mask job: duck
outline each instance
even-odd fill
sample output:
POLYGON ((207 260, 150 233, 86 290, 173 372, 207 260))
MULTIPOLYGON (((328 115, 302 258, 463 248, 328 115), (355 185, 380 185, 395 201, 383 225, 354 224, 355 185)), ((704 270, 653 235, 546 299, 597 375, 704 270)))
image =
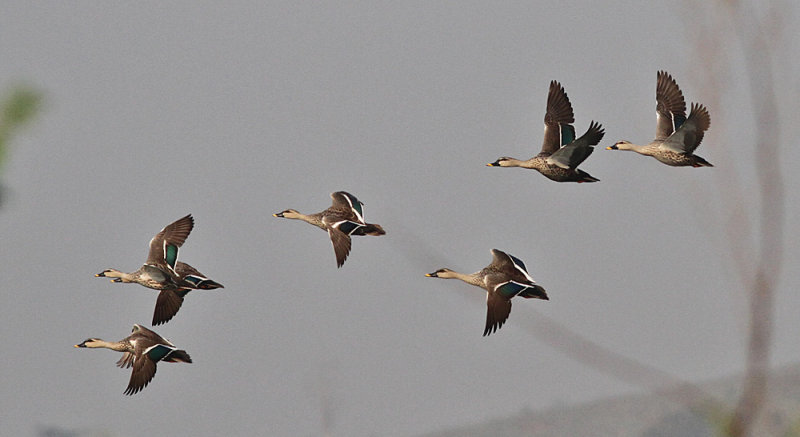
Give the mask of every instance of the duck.
POLYGON ((601 124, 592 121, 585 134, 575 140, 574 116, 571 104, 563 86, 553 79, 550 84, 544 121, 545 128, 543 144, 540 152, 532 158, 524 161, 510 157, 502 157, 486 165, 493 167, 519 167, 537 170, 546 177, 557 182, 569 182, 586 183, 596 182, 600 180, 577 168, 594 150, 593 146, 600 142, 605 133, 601 124))
POLYGON ((186 351, 179 349, 172 343, 153 331, 139 324, 134 324, 130 335, 119 341, 115 342, 105 341, 98 338, 88 338, 81 343, 73 346, 77 348, 105 348, 124 353, 123 356, 117 361, 116 365, 121 368, 133 367, 128 385, 123 394, 132 395, 140 391, 149 384, 156 374, 156 364, 160 361, 175 363, 192 363, 192 359, 186 351))
POLYGON ((137 283, 151 289, 160 290, 155 307, 152 323, 154 326, 168 322, 175 316, 181 307, 185 296, 193 289, 210 289, 225 288, 222 284, 210 279, 188 264, 177 260, 179 249, 184 243, 194 226, 194 220, 191 213, 166 226, 150 240, 148 257, 145 263, 136 271, 127 273, 114 269, 106 269, 94 276, 112 278, 111 282, 118 283, 137 283))
POLYGON ((386 235, 384 229, 379 224, 366 223, 363 216, 363 202, 359 201, 354 195, 344 191, 331 192, 332 205, 325 210, 314 214, 303 214, 293 209, 289 209, 273 214, 274 217, 301 220, 320 228, 328 233, 332 243, 338 268, 342 267, 351 250, 351 235, 363 236, 367 235, 374 236, 386 235))
POLYGON ((491 249, 493 259, 489 265, 477 272, 470 274, 460 273, 447 268, 441 268, 424 276, 447 279, 458 279, 472 285, 483 288, 487 291, 487 310, 486 321, 483 336, 487 336, 501 328, 509 316, 511 309, 511 299, 517 296, 537 299, 550 300, 543 286, 538 285, 528 273, 525 265, 519 258, 497 249, 491 249))
POLYGON ((647 145, 637 145, 627 141, 620 141, 605 149, 610 150, 622 150, 633 151, 643 155, 650 156, 667 165, 677 167, 687 166, 696 167, 714 167, 705 159, 693 153, 703 140, 704 134, 710 127, 710 116, 706 107, 699 103, 692 103, 690 114, 686 118, 686 105, 683 94, 675 80, 667 71, 657 71, 656 100, 657 125, 655 139, 647 145))

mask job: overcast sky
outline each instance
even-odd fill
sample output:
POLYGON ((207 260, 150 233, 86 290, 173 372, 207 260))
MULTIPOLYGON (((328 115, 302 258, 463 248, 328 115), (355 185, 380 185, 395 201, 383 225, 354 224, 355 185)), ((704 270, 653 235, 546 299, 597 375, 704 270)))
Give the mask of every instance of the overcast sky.
MULTIPOLYGON (((409 436, 558 404, 570 404, 642 389, 607 376, 545 344, 530 322, 543 315, 610 349, 684 379, 696 381, 742 371, 746 320, 744 293, 723 232, 731 214, 719 191, 737 182, 747 211, 758 205, 753 167, 755 124, 737 40, 728 42, 730 68, 717 107, 695 47, 709 23, 684 0, 652 3, 565 1, 557 5, 531 2, 185 3, 11 2, 0 7, 0 93, 21 82, 43 90, 46 105, 36 121, 15 140, 0 178, 6 193, 0 212, 2 314, 0 377, 3 434, 25 436, 51 426, 72 430, 98 430, 120 435, 320 435, 327 428, 335 436, 409 436), (174 320, 154 329, 191 354, 194 364, 161 363, 154 381, 137 396, 123 396, 130 372, 114 367, 118 352, 72 348, 89 336, 119 341, 136 322, 149 327, 157 292, 134 284, 115 284, 92 276, 106 268, 135 271, 146 258, 148 241, 159 229, 190 212, 197 223, 179 256, 226 288, 190 293, 174 320), (579 135, 596 119, 606 128, 605 139, 581 167, 602 181, 594 184, 558 184, 531 170, 485 167, 501 155, 526 159, 539 152, 548 83, 560 80, 573 105, 579 135), (711 128, 697 152, 716 168, 670 168, 650 158, 604 149, 620 139, 646 144, 655 135, 655 72, 663 69, 674 75, 687 100, 709 105, 711 128), (496 333, 484 339, 485 292, 462 283, 424 277, 441 266, 472 273, 489 263, 493 247, 520 257, 551 300, 515 300, 509 321, 496 333), (363 201, 366 220, 383 225, 386 236, 354 238, 350 259, 338 270, 328 236, 310 225, 271 217, 288 207, 312 214, 330 206, 330 192, 346 189, 363 201)), ((790 173, 800 156, 790 139, 797 137, 798 56, 782 58, 776 74, 782 115, 787 201, 785 268, 779 282, 775 364, 799 362, 798 184, 790 173)), ((798 35, 780 43, 781 52, 798 53, 798 35)), ((797 23, 796 5, 784 15, 785 23, 797 23)))

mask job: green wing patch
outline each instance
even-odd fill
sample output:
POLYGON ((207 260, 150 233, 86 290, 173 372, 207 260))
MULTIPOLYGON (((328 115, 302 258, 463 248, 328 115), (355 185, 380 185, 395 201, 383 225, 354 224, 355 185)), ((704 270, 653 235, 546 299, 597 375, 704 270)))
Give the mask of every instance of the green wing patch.
POLYGON ((170 267, 174 269, 177 260, 178 254, 178 247, 174 245, 170 244, 165 244, 165 261, 170 267))

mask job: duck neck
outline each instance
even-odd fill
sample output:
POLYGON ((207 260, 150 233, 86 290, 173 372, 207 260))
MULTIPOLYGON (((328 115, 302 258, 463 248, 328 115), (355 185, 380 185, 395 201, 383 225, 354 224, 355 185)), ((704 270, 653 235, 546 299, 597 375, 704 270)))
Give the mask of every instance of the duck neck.
POLYGON ((515 167, 530 168, 534 168, 533 160, 521 160, 514 158, 508 158, 505 160, 500 162, 500 167, 515 167))
POLYGON ((617 146, 619 150, 626 150, 633 151, 640 154, 649 156, 653 155, 653 149, 651 146, 639 145, 631 143, 624 143, 617 146))
POLYGON ((293 215, 286 218, 301 220, 308 223, 318 227, 324 230, 327 230, 321 219, 321 214, 309 214, 311 215, 303 214, 299 212, 293 215))
POLYGON ((135 282, 134 274, 119 271, 114 269, 109 269, 108 271, 104 272, 103 276, 111 278, 117 278, 126 283, 135 282))
POLYGON ((128 345, 123 342, 111 342, 99 339, 94 340, 94 341, 86 343, 84 347, 91 348, 104 348, 113 350, 121 352, 127 352, 129 349, 128 345))
POLYGON ((483 283, 480 277, 480 272, 469 274, 462 273, 453 271, 450 271, 445 274, 439 274, 439 277, 447 279, 457 279, 467 283, 475 286, 482 287, 483 283))

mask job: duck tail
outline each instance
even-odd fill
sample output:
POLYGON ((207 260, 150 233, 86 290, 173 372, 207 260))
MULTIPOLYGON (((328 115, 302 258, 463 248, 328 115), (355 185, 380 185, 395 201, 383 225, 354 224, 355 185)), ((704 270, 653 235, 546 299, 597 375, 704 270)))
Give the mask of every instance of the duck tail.
POLYGON ((581 170, 577 170, 581 178, 576 182, 580 183, 584 183, 599 182, 600 180, 596 178, 581 170))
POLYGON ((197 288, 207 290, 220 288, 224 288, 225 287, 221 284, 217 282, 210 279, 206 279, 197 284, 197 288))
POLYGON ((187 274, 183 279, 188 283, 186 288, 197 289, 210 289, 223 288, 225 287, 221 284, 208 278, 192 274, 187 274))
POLYGON ((168 362, 173 362, 192 363, 192 360, 188 353, 184 350, 179 350, 174 350, 162 360, 168 362))
POLYGON ((380 236, 385 234, 384 230, 380 225, 367 223, 362 229, 364 235, 380 236))
POLYGON ((524 298, 536 298, 544 300, 550 300, 544 288, 536 284, 532 284, 518 295, 524 298))
POLYGON ((714 167, 713 165, 700 156, 694 155, 695 159, 695 164, 694 162, 693 167, 714 167))

